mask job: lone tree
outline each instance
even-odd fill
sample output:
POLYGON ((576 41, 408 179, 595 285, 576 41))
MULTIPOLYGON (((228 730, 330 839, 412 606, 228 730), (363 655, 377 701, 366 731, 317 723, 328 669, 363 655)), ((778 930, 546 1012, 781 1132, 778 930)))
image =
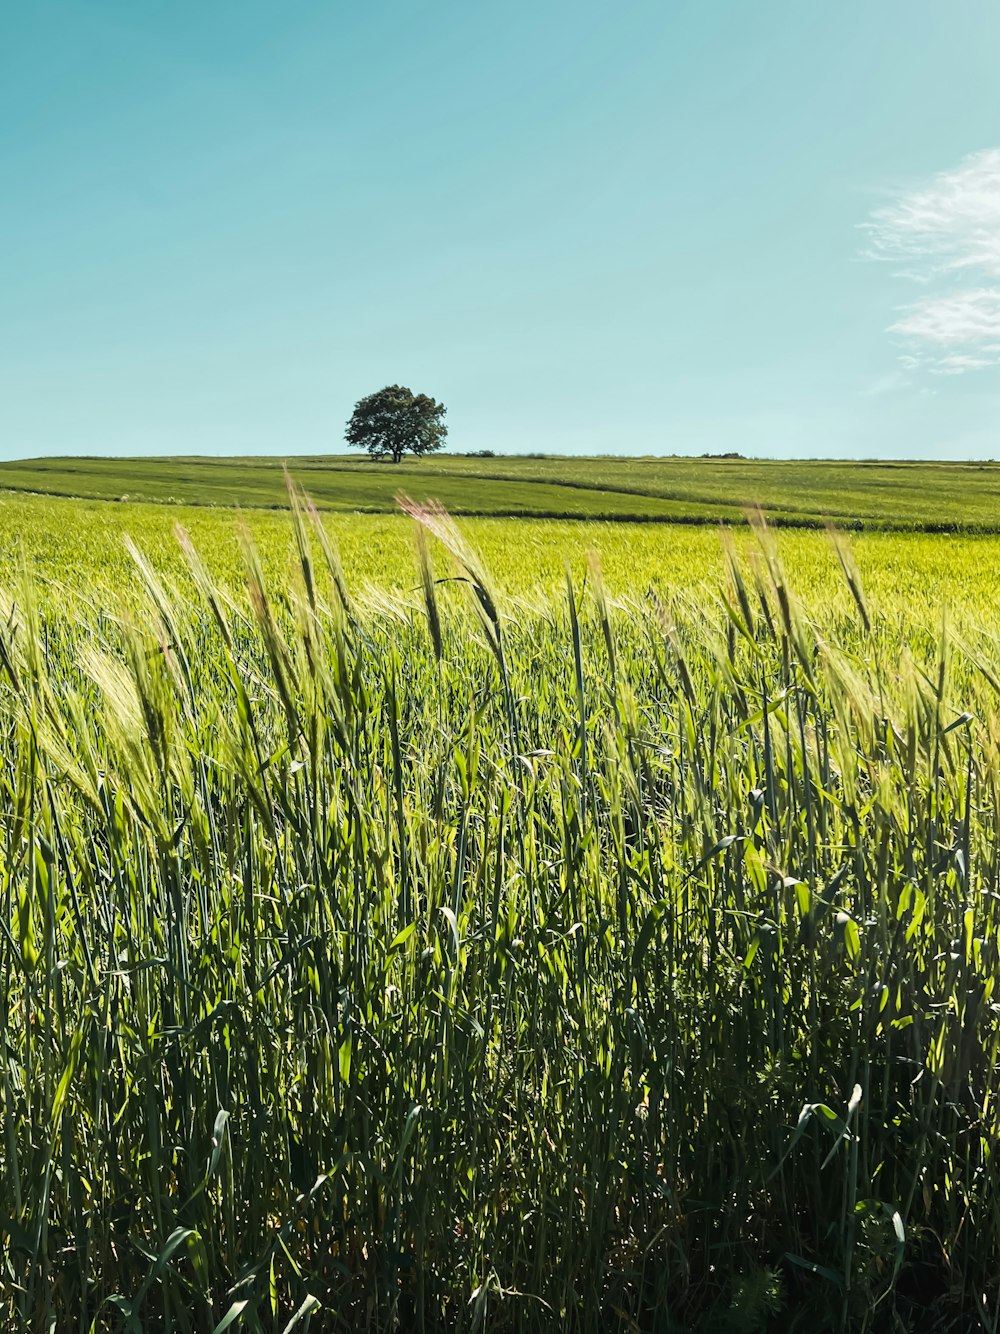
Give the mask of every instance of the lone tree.
POLYGON ((446 410, 444 405, 423 394, 416 395, 408 388, 392 384, 362 399, 356 405, 346 430, 345 440, 352 446, 366 449, 373 460, 389 458, 397 464, 405 452, 421 455, 442 449, 447 432, 443 419, 446 410))

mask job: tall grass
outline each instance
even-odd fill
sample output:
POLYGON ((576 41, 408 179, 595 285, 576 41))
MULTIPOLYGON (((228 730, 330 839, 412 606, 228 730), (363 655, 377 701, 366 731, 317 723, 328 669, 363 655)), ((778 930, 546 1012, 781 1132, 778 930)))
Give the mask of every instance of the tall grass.
POLYGON ((246 544, 247 598, 229 599, 185 542, 191 577, 180 595, 134 552, 144 594, 129 612, 77 618, 48 607, 27 578, 0 609, 0 1006, 0 1227, 0 1311, 7 1330, 634 1330, 998 1328, 997 1050, 1000 800, 995 613, 972 642, 897 622, 869 603, 847 547, 840 548, 852 615, 799 605, 766 528, 751 565, 729 550, 727 581, 713 600, 615 603, 598 577, 533 611, 506 609, 475 554, 442 512, 409 506, 429 538, 413 600, 354 606, 336 553, 305 506, 296 506, 296 576, 273 586, 246 544))

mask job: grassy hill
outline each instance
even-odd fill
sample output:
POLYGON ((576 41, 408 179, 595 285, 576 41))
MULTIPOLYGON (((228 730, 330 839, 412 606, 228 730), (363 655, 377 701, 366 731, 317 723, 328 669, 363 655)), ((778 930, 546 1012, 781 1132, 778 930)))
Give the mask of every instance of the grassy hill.
MULTIPOLYGON (((343 456, 289 458, 286 464, 322 510, 387 514, 394 511, 397 492, 438 499, 455 514, 701 523, 740 519, 746 505, 760 504, 777 524, 814 527, 829 519, 842 527, 1000 532, 1000 465, 989 463, 803 461, 752 461, 743 459, 506 457, 480 458, 447 456, 392 465, 343 456)), ((139 459, 57 458, 0 463, 0 489, 80 498, 268 508, 285 507, 284 460, 273 458, 217 458, 184 456, 139 459)))

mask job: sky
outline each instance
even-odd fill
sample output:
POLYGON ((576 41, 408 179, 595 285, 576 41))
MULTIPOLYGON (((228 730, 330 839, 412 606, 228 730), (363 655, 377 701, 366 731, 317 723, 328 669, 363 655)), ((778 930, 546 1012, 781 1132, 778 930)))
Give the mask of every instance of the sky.
POLYGON ((450 448, 457 451, 859 457, 1000 458, 1000 5, 994 0, 727 0, 508 0, 502 5, 453 0, 325 0, 13 0, 0 6, 0 455, 343 452, 343 428, 356 399, 388 383, 404 383, 447 404, 450 448))

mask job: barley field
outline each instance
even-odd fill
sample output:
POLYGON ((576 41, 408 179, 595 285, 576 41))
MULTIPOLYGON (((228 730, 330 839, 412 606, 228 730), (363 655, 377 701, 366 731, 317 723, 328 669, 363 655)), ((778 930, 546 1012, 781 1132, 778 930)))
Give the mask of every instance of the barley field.
POLYGON ((1000 1328, 1000 1179, 992 1159, 1000 1130, 1000 791, 998 539, 884 532, 853 536, 596 524, 451 519, 431 505, 397 517, 319 516, 294 492, 291 516, 14 497, 0 499, 0 973, 0 1315, 10 1331, 519 1331, 992 1330, 1000 1328))

